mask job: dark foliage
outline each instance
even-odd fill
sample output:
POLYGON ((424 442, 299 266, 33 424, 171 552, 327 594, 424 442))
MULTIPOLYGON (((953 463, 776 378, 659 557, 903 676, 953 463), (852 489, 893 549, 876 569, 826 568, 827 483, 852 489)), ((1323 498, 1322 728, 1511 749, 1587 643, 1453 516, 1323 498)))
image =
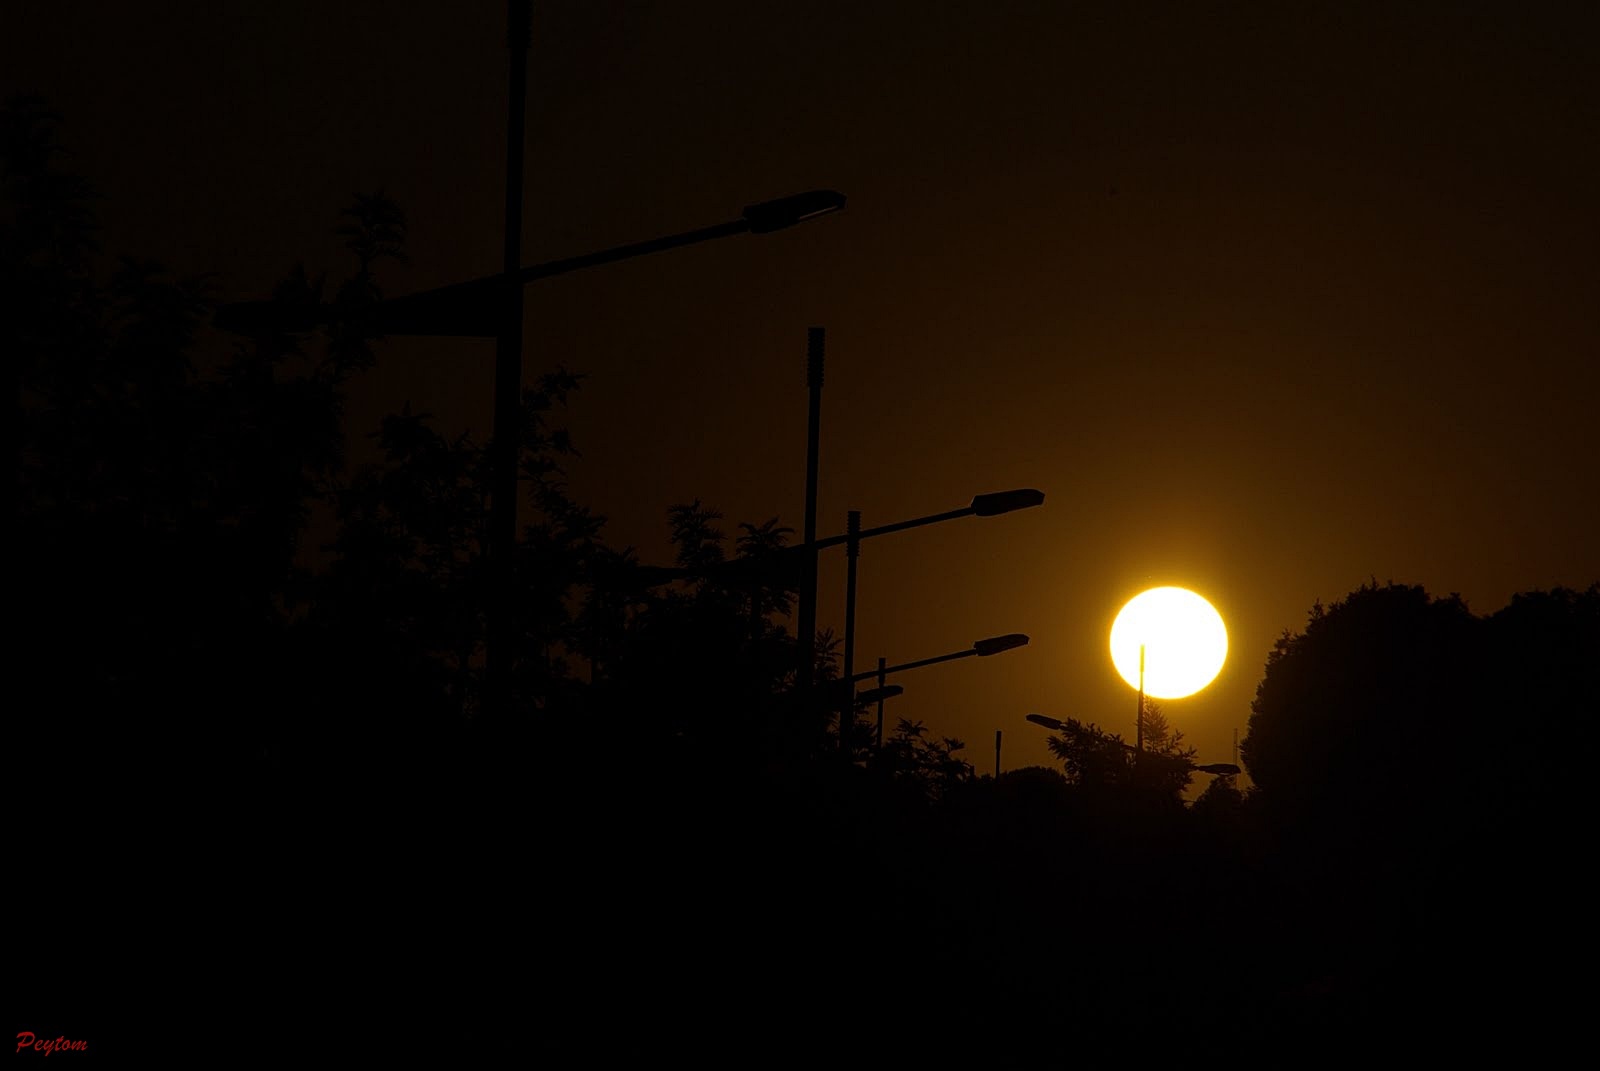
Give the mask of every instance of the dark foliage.
POLYGON ((1241 752, 1254 783, 1276 811, 1330 821, 1368 822, 1384 811, 1391 815, 1368 834, 1407 839, 1422 825, 1446 822, 1462 827, 1515 811, 1564 812, 1577 798, 1581 771, 1572 748, 1560 745, 1600 712, 1600 695, 1590 670, 1600 650, 1600 590, 1527 592, 1490 618, 1475 617, 1457 597, 1432 599, 1419 587, 1392 584, 1365 586, 1331 607, 1314 606, 1304 634, 1284 633, 1269 656, 1241 752), (1485 749, 1492 740, 1506 741, 1502 753, 1485 749))
POLYGON ((1429 991, 1428 1014, 1446 1007, 1492 1021, 1529 1021, 1566 1001, 1548 979, 1539 950, 1561 946, 1582 911, 1578 889, 1593 818, 1584 740, 1600 711, 1594 667, 1600 663, 1600 588, 1524 593, 1496 614, 1478 618, 1456 597, 1432 599, 1421 587, 1373 583, 1327 608, 1314 606, 1304 633, 1283 635, 1269 658, 1241 751, 1279 853, 1273 870, 1284 897, 1279 919, 1299 917, 1325 936, 1297 950, 1302 960, 1327 964, 1329 991, 1398 1016, 1409 988, 1429 991), (1514 991, 1505 982, 1514 975, 1527 981, 1514 991))
POLYGON ((1047 739, 1047 747, 1062 761, 1068 782, 1085 788, 1124 790, 1135 788, 1175 802, 1191 781, 1195 748, 1183 746, 1183 734, 1171 728, 1157 703, 1146 700, 1142 715, 1144 751, 1093 725, 1066 718, 1062 732, 1047 739))
POLYGON ((18 824, 40 843, 75 853, 25 890, 45 933, 110 934, 106 889, 135 888, 136 927, 218 944, 225 959, 279 965, 298 994, 341 984, 316 976, 338 947, 377 996, 418 1002, 399 979, 474 980, 472 1002, 493 1001, 507 970, 531 958, 559 1013, 586 1017, 627 978, 641 987, 619 1004, 656 1053, 737 1020, 770 1039, 819 1037, 819 1003, 845 1008, 837 1050, 893 1063, 950 1062, 956 1051, 994 1057, 978 1034, 996 1023, 1031 1022, 1061 1059, 1196 1050, 1218 1036, 1237 1057, 1294 1062, 1309 1044, 1420 1037, 1470 1018, 1522 1033, 1577 1003, 1549 979, 1576 971, 1590 816, 1587 740, 1600 710, 1600 588, 1526 592, 1488 618, 1407 585, 1365 586, 1283 636, 1268 657, 1243 749, 1254 790, 1217 777, 1189 810, 1179 804, 1196 753, 1150 704, 1141 755, 1101 727, 1072 721, 1049 745, 1062 764, 977 777, 960 744, 908 719, 877 749, 865 723, 844 761, 825 704, 795 695, 796 662, 806 651, 823 686, 839 679, 836 636, 793 636, 792 530, 773 520, 736 525, 731 557, 721 514, 696 499, 667 513, 678 571, 652 569, 602 541, 603 521, 568 495, 564 470, 577 453, 559 418, 581 381, 562 369, 538 377, 523 395, 513 735, 480 735, 487 461, 484 446, 407 407, 372 431, 380 458, 351 472, 344 457, 344 390, 381 352, 359 312, 383 296, 377 271, 405 255, 405 215, 382 195, 359 195, 340 220, 355 269, 336 286, 297 265, 275 291, 283 307, 330 302, 334 322, 319 333, 222 340, 207 331, 207 282, 99 253, 87 184, 59 169, 54 119, 35 101, 4 110, 0 272, 9 296, 3 339, 14 370, 16 697, 10 778, 18 824))

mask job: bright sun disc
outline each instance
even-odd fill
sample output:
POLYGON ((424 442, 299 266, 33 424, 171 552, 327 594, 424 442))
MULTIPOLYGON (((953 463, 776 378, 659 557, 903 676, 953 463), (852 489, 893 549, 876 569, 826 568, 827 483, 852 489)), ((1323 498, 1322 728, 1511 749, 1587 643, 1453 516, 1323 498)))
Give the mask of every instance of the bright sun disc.
POLYGON ((1189 696, 1207 686, 1218 675, 1227 655, 1227 633, 1220 615, 1202 596, 1179 587, 1161 587, 1145 591, 1128 602, 1117 615, 1110 632, 1110 651, 1115 669, 1130 686, 1137 688, 1140 682, 1140 646, 1145 647, 1144 693, 1156 699, 1175 699, 1189 696))

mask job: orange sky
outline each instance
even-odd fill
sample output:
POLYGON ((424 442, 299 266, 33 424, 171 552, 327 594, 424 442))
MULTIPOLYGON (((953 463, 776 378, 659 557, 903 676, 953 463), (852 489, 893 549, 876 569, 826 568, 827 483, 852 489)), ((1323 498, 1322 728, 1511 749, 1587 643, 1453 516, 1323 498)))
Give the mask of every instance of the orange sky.
MULTIPOLYGON (((1205 594, 1229 623, 1231 658, 1210 690, 1163 706, 1207 761, 1227 761, 1275 635, 1371 578, 1420 584, 1490 613, 1519 590, 1600 580, 1600 479, 1595 436, 1600 162, 1596 16, 1470 4, 1239 5, 1222 14, 1185 5, 927 4, 536 4, 529 112, 526 260, 530 263, 731 219, 745 203, 823 186, 848 195, 844 213, 768 236, 737 238, 539 283, 528 289, 528 372, 559 362, 590 376, 573 405, 577 497, 610 518, 609 540, 664 561, 667 506, 696 496, 738 520, 803 519, 806 328, 827 327, 819 532, 840 533, 851 508, 870 526, 961 507, 976 493, 1034 486, 1048 495, 1042 508, 993 519, 964 519, 871 541, 861 557, 858 665, 942 655, 999 632, 1030 633, 1027 649, 917 670, 889 711, 966 740, 979 770, 992 770, 994 730, 1004 729, 1006 767, 1051 761, 1027 712, 1084 718, 1131 736, 1134 696, 1112 670, 1105 638, 1120 603, 1145 587, 1177 583, 1205 594)), ((383 187, 409 211, 413 261, 387 278, 392 294, 470 278, 498 267, 505 70, 501 5, 145 3, 30 12, 7 50, 5 88, 41 91, 63 112, 74 165, 102 190, 108 245, 217 275, 223 297, 261 297, 294 259, 338 273, 334 218, 352 191, 383 187)), ((487 431, 492 343, 392 341, 352 411, 359 424, 408 400, 454 427, 487 431)), ((843 552, 824 554, 819 623, 842 627, 843 552)))

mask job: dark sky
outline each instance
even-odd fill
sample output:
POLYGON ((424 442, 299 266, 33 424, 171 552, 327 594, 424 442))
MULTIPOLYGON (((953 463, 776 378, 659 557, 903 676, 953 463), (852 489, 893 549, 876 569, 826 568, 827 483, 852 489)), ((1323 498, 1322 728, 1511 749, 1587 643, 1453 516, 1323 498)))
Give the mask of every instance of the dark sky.
MULTIPOLYGON (((959 650, 983 635, 1028 632, 1027 649, 908 673, 889 713, 965 739, 980 771, 992 769, 994 730, 1005 730, 1005 766, 1051 762, 1028 711, 1083 718, 1131 736, 1134 695, 1112 671, 1105 637, 1118 606, 1146 586, 1177 583, 1207 595, 1229 623, 1231 658, 1210 690, 1164 707, 1206 761, 1228 760, 1275 636, 1369 579, 1417 583, 1491 613, 1517 591, 1600 580, 1600 470, 1596 445, 1600 272, 1600 22, 1586 5, 1445 4, 607 3, 535 3, 529 98, 526 263, 726 221, 750 202, 824 186, 848 195, 845 212, 769 236, 739 237, 539 283, 528 288, 528 374, 560 364, 589 376, 573 403, 576 497, 609 518, 608 540, 665 561, 667 506, 696 496, 737 521, 803 520, 806 328, 827 328, 819 532, 833 535, 857 508, 866 527, 963 507, 975 493, 1036 486, 1045 506, 1001 518, 959 520, 868 542, 861 557, 858 662, 903 661, 959 650)), ((482 276, 499 267, 505 120, 504 4, 496 2, 38 3, 8 16, 2 88, 42 92, 63 114, 74 166, 101 189, 107 246, 216 275, 223 298, 262 297, 296 258, 336 275, 347 268, 331 230, 353 191, 383 188, 408 210, 413 260, 384 279, 391 294, 482 276)), ((449 428, 488 432, 492 342, 410 340, 387 343, 352 412, 354 436, 407 399, 449 428)), ((825 555, 819 624, 843 628, 843 552, 825 555)))

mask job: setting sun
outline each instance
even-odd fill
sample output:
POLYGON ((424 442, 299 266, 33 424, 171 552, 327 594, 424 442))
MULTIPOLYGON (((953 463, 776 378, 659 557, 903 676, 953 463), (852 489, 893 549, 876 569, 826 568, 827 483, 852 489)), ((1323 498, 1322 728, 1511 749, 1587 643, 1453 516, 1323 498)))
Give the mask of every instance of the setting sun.
POLYGON ((1189 696, 1207 686, 1218 674, 1226 658, 1228 644, 1227 633, 1221 617, 1206 599, 1191 591, 1176 587, 1161 587, 1145 591, 1128 602, 1117 615, 1110 632, 1110 650, 1114 666, 1125 681, 1134 688, 1140 685, 1140 648, 1144 647, 1143 689, 1146 695, 1159 699, 1175 699, 1189 696))

